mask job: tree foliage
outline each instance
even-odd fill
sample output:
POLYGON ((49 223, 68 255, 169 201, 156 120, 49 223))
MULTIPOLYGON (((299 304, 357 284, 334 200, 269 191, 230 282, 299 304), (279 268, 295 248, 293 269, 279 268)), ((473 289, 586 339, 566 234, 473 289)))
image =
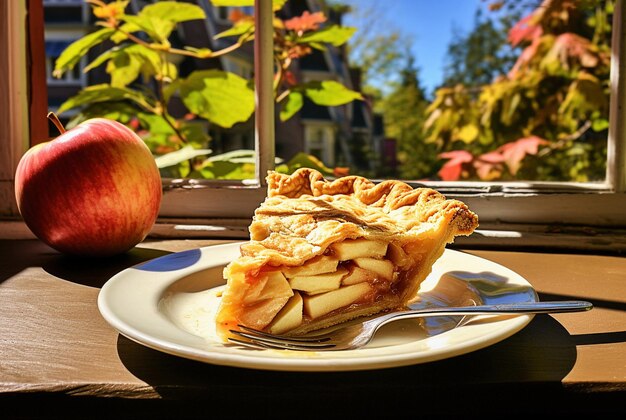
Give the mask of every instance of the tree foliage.
POLYGON ((608 112, 611 16, 613 12, 613 1, 590 0, 578 2, 567 0, 544 0, 541 5, 519 20, 508 32, 509 46, 520 49, 519 56, 508 72, 487 84, 474 86, 463 83, 439 89, 427 110, 426 141, 437 145, 445 162, 438 173, 443 180, 471 179, 490 180, 511 180, 515 179, 591 181, 603 179, 605 171, 608 112))
MULTIPOLYGON (((218 51, 187 46, 173 47, 171 39, 176 27, 183 22, 206 19, 203 9, 189 2, 161 1, 146 5, 136 15, 127 12, 129 0, 85 0, 90 4, 99 29, 77 40, 65 49, 55 63, 54 76, 59 77, 71 70, 96 46, 111 45, 85 67, 86 72, 103 65, 110 78, 108 83, 89 86, 64 102, 58 110, 59 114, 71 109, 79 109, 69 126, 95 116, 110 118, 125 123, 140 133, 157 158, 163 174, 176 177, 184 176, 213 178, 217 177, 236 178, 248 172, 241 167, 250 163, 237 155, 238 160, 218 165, 215 156, 211 156, 210 139, 206 131, 197 124, 198 119, 226 128, 249 120, 254 111, 254 94, 252 82, 230 72, 219 70, 196 70, 184 77, 180 76, 172 57, 179 56, 205 60, 228 54, 254 39, 255 32, 254 19, 237 9, 231 15, 232 27, 214 37, 234 39, 230 46, 218 51), (173 98, 178 98, 188 112, 181 118, 174 117, 169 109, 173 98)), ((293 61, 311 53, 314 49, 325 50, 328 45, 341 46, 350 39, 356 29, 328 23, 324 13, 305 12, 301 15, 284 20, 274 18, 274 59, 277 70, 274 79, 275 99, 282 108, 281 119, 289 119, 299 110, 305 97, 321 106, 336 106, 362 99, 362 95, 334 81, 298 83, 290 72, 293 61)), ((212 0, 214 6, 254 6, 254 0, 212 0)), ((274 10, 278 11, 285 5, 286 0, 273 0, 274 10)), ((311 160, 309 164, 320 164, 318 169, 327 170, 322 164, 311 160)), ((235 157, 227 154, 220 157, 226 159, 235 157)), ((282 170, 294 169, 283 165, 282 170)))
POLYGON ((513 22, 512 14, 517 15, 518 11, 510 11, 497 19, 493 16, 485 15, 480 7, 475 13, 473 30, 466 34, 453 30, 453 38, 448 47, 444 72, 444 79, 442 86, 452 87, 459 84, 471 87, 486 85, 492 82, 496 77, 505 75, 515 61, 515 48, 508 45, 507 33, 513 22))
POLYGON ((426 94, 419 80, 419 71, 415 67, 413 57, 409 54, 406 66, 401 72, 401 82, 396 83, 392 91, 382 99, 381 108, 385 123, 385 135, 396 140, 399 166, 397 175, 404 179, 422 179, 431 175, 433 166, 437 165, 437 150, 434 145, 424 142, 423 128, 425 120, 425 111, 428 105, 426 94))
POLYGON ((346 46, 349 54, 351 64, 361 70, 364 83, 364 90, 370 95, 379 99, 400 83, 402 82, 402 72, 408 60, 412 58, 409 53, 409 48, 412 42, 411 36, 398 28, 394 22, 385 20, 381 8, 386 6, 382 3, 366 4, 357 0, 352 0, 350 6, 343 7, 355 25, 359 28, 346 46))

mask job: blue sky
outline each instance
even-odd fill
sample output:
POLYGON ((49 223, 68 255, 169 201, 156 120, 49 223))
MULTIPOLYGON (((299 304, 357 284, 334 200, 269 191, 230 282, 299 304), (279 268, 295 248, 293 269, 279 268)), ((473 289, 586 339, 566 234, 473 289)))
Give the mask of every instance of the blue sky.
MULTIPOLYGON (((416 64, 420 71, 420 79, 423 85, 429 92, 442 81, 443 69, 448 45, 452 37, 453 27, 465 33, 472 29, 475 12, 479 7, 485 9, 488 3, 484 0, 343 0, 342 2, 366 10, 371 6, 380 14, 380 20, 394 26, 411 37, 413 41, 412 51, 416 59, 416 64)), ((349 14, 343 24, 350 26, 351 22, 349 14)))

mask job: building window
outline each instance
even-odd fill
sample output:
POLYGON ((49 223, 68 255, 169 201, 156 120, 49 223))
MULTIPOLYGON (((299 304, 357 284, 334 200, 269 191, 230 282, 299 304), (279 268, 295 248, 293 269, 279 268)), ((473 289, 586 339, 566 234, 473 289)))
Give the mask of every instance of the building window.
POLYGON ((56 61, 64 49, 75 40, 45 40, 46 62, 46 66, 47 84, 69 85, 76 86, 76 85, 83 86, 85 85, 85 78, 83 73, 83 69, 85 65, 85 61, 83 58, 79 64, 70 71, 63 74, 62 78, 57 78, 52 75, 56 61))
POLYGON ((310 123, 305 126, 305 152, 310 154, 318 158, 324 162, 324 164, 331 167, 335 165, 335 131, 333 125, 329 124, 320 124, 310 123))

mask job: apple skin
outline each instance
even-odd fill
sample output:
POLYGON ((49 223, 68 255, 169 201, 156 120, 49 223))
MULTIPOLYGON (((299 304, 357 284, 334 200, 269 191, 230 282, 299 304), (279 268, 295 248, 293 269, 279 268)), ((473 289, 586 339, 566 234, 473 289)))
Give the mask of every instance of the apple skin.
POLYGON ((92 118, 65 132, 51 141, 34 146, 23 155, 17 167, 15 179, 15 192, 19 211, 29 229, 42 241, 62 253, 79 256, 102 257, 112 256, 126 252, 145 239, 156 221, 162 198, 162 186, 160 174, 153 156, 141 138, 130 129, 117 121, 101 118, 92 118))

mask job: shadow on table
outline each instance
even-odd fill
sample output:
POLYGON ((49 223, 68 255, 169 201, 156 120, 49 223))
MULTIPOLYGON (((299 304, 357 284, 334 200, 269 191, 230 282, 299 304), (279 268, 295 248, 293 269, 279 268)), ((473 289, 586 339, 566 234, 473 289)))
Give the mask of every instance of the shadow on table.
POLYGON ((59 254, 52 258, 42 265, 43 269, 50 274, 68 281, 75 283, 98 288, 102 287, 111 277, 123 270, 128 268, 154 259, 171 253, 166 251, 144 248, 134 248, 124 254, 106 258, 88 258, 67 256, 59 254))
POLYGON ((142 247, 136 247, 121 255, 105 258, 88 258, 63 255, 38 240, 20 240, 14 241, 0 240, 0 284, 25 269, 35 267, 40 267, 49 274, 64 280, 83 285, 100 288, 105 282, 118 272, 130 267, 172 253, 167 251, 142 247))
MULTIPOLYGON (((196 409, 202 412, 227 414, 228 410, 241 414, 276 415, 276 409, 293 414, 305 410, 310 417, 324 414, 324 410, 337 414, 352 414, 387 415, 391 413, 418 414, 428 412, 434 414, 448 413, 479 414, 490 408, 497 407, 515 412, 536 412, 542 401, 548 401, 552 412, 559 409, 559 398, 567 398, 561 381, 575 365, 577 338, 570 335, 553 317, 538 315, 524 329, 506 340, 481 350, 444 360, 411 366, 373 370, 345 372, 288 372, 259 370, 212 365, 173 356, 144 347, 122 336, 118 340, 118 352, 122 362, 130 372, 148 384, 166 401, 187 401, 186 409, 196 409)), ((583 404, 586 397, 577 395, 575 404, 583 404)), ((576 405, 567 401, 567 409, 572 409, 576 405)))

